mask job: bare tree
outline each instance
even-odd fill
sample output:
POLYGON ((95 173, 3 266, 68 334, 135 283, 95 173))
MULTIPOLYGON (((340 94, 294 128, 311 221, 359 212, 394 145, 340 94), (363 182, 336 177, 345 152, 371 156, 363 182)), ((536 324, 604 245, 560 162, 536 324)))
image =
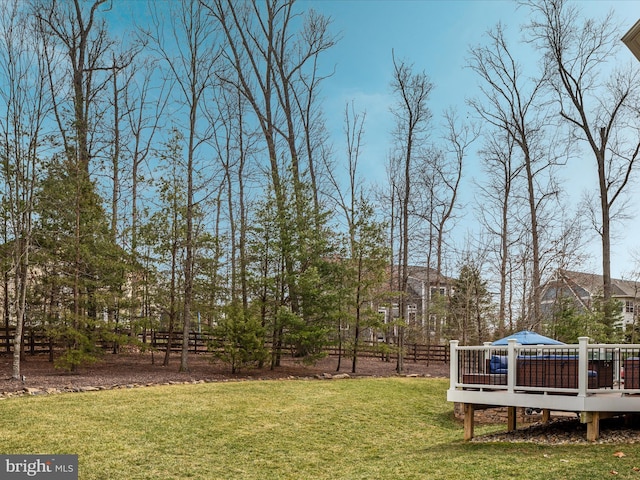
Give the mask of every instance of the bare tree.
POLYGON ((61 136, 67 154, 75 156, 80 169, 89 174, 89 165, 91 158, 97 156, 93 143, 96 126, 99 92, 106 88, 110 70, 106 55, 113 43, 108 37, 106 23, 98 18, 98 10, 108 0, 94 0, 87 6, 80 0, 65 2, 58 0, 47 1, 36 0, 36 15, 44 35, 50 36, 55 41, 44 52, 49 67, 52 84, 69 77, 71 81, 69 94, 70 98, 62 98, 58 95, 53 95, 53 105, 61 136), (63 52, 64 62, 55 59, 57 47, 63 52), (71 117, 66 119, 68 111, 72 112, 71 117), (99 72, 106 72, 106 75, 98 76, 99 72), (55 72, 55 67, 63 70, 55 72), (68 101, 71 106, 64 106, 68 101))
POLYGON ((401 177, 399 183, 401 190, 400 204, 401 212, 400 219, 401 223, 400 238, 400 259, 398 273, 398 289, 401 294, 399 300, 399 320, 398 357, 397 370, 399 374, 403 371, 404 327, 406 320, 405 304, 409 275, 408 267, 409 263, 410 223, 410 209, 413 166, 419 151, 425 144, 428 126, 431 119, 431 113, 427 105, 427 101, 433 87, 425 72, 414 73, 411 66, 403 62, 397 62, 394 55, 393 60, 394 69, 392 83, 392 88, 397 98, 397 102, 392 111, 394 115, 396 124, 395 130, 396 158, 401 166, 401 177))
POLYGON ((201 112, 206 108, 207 92, 211 91, 215 77, 214 67, 218 57, 217 32, 215 23, 211 22, 206 10, 200 2, 184 0, 169 5, 168 34, 170 41, 164 36, 163 21, 155 15, 155 33, 147 32, 146 37, 154 47, 166 67, 168 74, 176 86, 178 104, 183 107, 187 123, 184 127, 186 132, 186 147, 184 152, 186 157, 186 232, 185 243, 186 255, 184 269, 183 342, 181 356, 180 371, 188 371, 188 342, 191 325, 191 312, 193 297, 194 267, 194 256, 197 243, 194 226, 195 206, 197 201, 195 179, 199 150, 211 139, 213 125, 203 125, 200 121, 201 112))
POLYGON ((495 246, 492 250, 496 257, 499 282, 499 299, 497 325, 497 338, 504 336, 506 328, 513 332, 513 317, 512 302, 513 288, 510 282, 511 248, 518 238, 514 238, 512 223, 514 204, 513 196, 514 185, 523 165, 514 165, 516 160, 513 155, 514 143, 513 138, 503 132, 495 133, 488 132, 486 142, 481 154, 483 161, 483 168, 486 173, 487 183, 479 186, 481 194, 481 201, 479 209, 479 216, 481 221, 491 238, 495 238, 495 246))
POLYGON ((640 156, 640 141, 637 133, 639 126, 637 112, 640 90, 640 77, 638 69, 610 69, 609 63, 620 43, 619 36, 610 14, 600 20, 584 19, 578 7, 565 0, 532 0, 521 2, 531 9, 533 16, 528 28, 531 38, 544 52, 549 81, 556 95, 560 115, 571 129, 574 136, 588 146, 593 155, 598 175, 600 218, 598 229, 602 242, 602 257, 603 291, 606 319, 610 319, 612 315, 610 301, 612 292, 611 275, 611 222, 624 206, 624 196, 640 156))
POLYGON ((26 309, 33 237, 33 219, 35 196, 39 181, 46 142, 44 123, 50 106, 50 93, 48 89, 44 60, 35 47, 34 37, 38 37, 38 30, 34 28, 29 11, 21 6, 20 0, 4 3, 0 16, 0 64, 3 80, 0 90, 0 154, 1 159, 0 176, 5 186, 3 206, 6 210, 3 216, 8 219, 6 240, 12 239, 10 251, 12 279, 12 288, 5 289, 5 309, 11 304, 15 323, 12 377, 19 380, 21 373, 22 336, 26 309))
MULTIPOLYGON (((337 169, 328 169, 337 207, 342 213, 347 226, 347 243, 348 257, 343 263, 347 267, 345 276, 346 294, 344 315, 340 316, 338 328, 340 347, 342 346, 344 324, 353 323, 352 363, 352 373, 356 372, 362 337, 362 331, 368 316, 366 304, 373 302, 374 290, 379 289, 386 276, 387 258, 384 225, 376 220, 373 207, 367 196, 358 171, 363 142, 365 113, 357 113, 352 102, 345 107, 344 131, 346 140, 346 182, 340 182, 345 172, 337 169)), ((337 369, 340 369, 340 356, 337 369)))
MULTIPOLYGON (((553 149, 553 144, 547 146, 554 138, 546 133, 546 103, 542 95, 545 82, 544 75, 537 79, 530 79, 524 75, 522 67, 512 55, 504 35, 503 27, 499 24, 495 29, 488 32, 489 46, 472 48, 470 65, 483 81, 481 98, 469 101, 482 119, 494 127, 501 130, 518 149, 523 166, 516 170, 524 176, 526 202, 528 209, 525 223, 531 245, 531 296, 527 303, 530 307, 528 325, 533 326, 540 324, 541 316, 540 312, 542 272, 541 267, 542 256, 541 219, 549 199, 556 195, 558 189, 554 177, 554 167, 560 163, 553 149)), ((551 227, 545 224, 547 230, 551 227)))
MULTIPOLYGON (((265 169, 268 173, 270 186, 274 196, 280 245, 284 269, 281 274, 282 298, 288 305, 278 305, 276 317, 300 320, 305 328, 314 328, 306 315, 301 282, 302 275, 312 272, 313 265, 321 258, 317 248, 322 244, 321 235, 326 230, 318 210, 317 191, 312 190, 310 201, 307 194, 309 187, 316 189, 319 182, 317 177, 308 182, 308 174, 315 175, 315 152, 323 141, 317 108, 318 102, 318 83, 323 77, 319 74, 318 57, 335 43, 329 32, 327 18, 312 12, 303 16, 297 15, 292 0, 275 0, 238 3, 227 0, 205 2, 213 19, 220 24, 226 43, 222 56, 229 68, 218 73, 220 80, 233 86, 244 97, 259 127, 268 162, 265 169), (295 25, 301 25, 300 29, 294 30, 295 25)), ((279 354, 273 351, 272 366, 279 362, 279 354)))
MULTIPOLYGON (((443 279, 445 249, 448 235, 456 218, 456 211, 459 207, 459 189, 463 173, 463 163, 470 147, 479 135, 478 128, 471 123, 462 123, 455 112, 450 109, 444 113, 444 131, 440 146, 434 146, 421 154, 414 167, 415 188, 416 192, 411 201, 412 214, 421 220, 426 221, 428 230, 427 239, 427 267, 435 266, 435 278, 431 278, 430 270, 428 270, 426 285, 434 284, 441 286, 443 279)), ((435 315, 435 324, 433 328, 437 342, 441 337, 442 315, 435 315)), ((425 319, 431 319, 428 301, 426 305, 425 319)), ((431 326, 429 324, 428 335, 430 336, 431 326)))
MULTIPOLYGON (((150 181, 151 173, 145 167, 155 139, 162 126, 162 122, 166 121, 164 114, 168 104, 170 85, 166 78, 158 81, 155 73, 157 65, 153 59, 145 58, 128 66, 123 74, 127 80, 122 87, 123 119, 123 127, 128 133, 123 141, 123 150, 128 161, 124 168, 129 179, 128 188, 129 213, 127 217, 129 234, 127 240, 131 257, 131 264, 137 266, 141 264, 138 239, 141 220, 140 210, 141 198, 144 192, 144 185, 150 181)), ((132 275, 131 280, 131 292, 130 321, 147 315, 144 306, 148 302, 140 301, 139 286, 149 273, 145 270, 141 275, 132 275)), ((132 324, 131 335, 135 331, 132 324)))

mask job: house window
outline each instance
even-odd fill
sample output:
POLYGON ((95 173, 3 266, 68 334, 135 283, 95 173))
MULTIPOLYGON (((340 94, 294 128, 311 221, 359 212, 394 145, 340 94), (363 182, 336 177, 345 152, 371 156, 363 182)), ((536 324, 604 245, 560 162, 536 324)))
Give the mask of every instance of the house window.
POLYGON ((407 320, 409 324, 415 324, 416 322, 417 306, 416 304, 411 304, 407 305, 407 320))
POLYGON ((634 305, 633 301, 631 301, 627 300, 625 303, 625 311, 628 313, 633 313, 634 311, 634 305))
POLYGON ((445 287, 431 287, 430 291, 431 295, 431 298, 438 294, 445 297, 446 291, 445 287))

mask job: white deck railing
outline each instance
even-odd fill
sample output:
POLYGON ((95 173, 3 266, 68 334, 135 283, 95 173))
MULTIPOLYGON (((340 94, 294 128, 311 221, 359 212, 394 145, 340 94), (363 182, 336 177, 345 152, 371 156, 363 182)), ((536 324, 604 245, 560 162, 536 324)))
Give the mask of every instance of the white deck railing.
POLYGON ((533 393, 554 393, 583 396, 594 393, 603 393, 615 391, 623 393, 640 393, 640 344, 589 344, 588 337, 581 337, 576 345, 519 345, 516 340, 510 340, 507 347, 487 344, 480 346, 460 346, 458 341, 450 341, 450 386, 451 390, 460 389, 533 393))

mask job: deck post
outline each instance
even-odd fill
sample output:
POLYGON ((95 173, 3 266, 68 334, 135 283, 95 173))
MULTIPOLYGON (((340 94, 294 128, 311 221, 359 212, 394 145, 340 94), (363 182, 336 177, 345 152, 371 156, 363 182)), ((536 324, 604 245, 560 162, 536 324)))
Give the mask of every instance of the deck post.
POLYGON ((474 435, 474 405, 470 403, 463 403, 464 419, 464 440, 468 441, 472 439, 474 435))
POLYGON ((551 413, 550 409, 543 409, 542 414, 542 422, 545 423, 549 423, 551 418, 550 412, 551 413))
MULTIPOLYGON (((490 360, 491 356, 491 346, 492 342, 484 342, 483 344, 485 348, 485 352, 484 353, 485 357, 484 360, 483 365, 488 365, 488 361, 490 360)), ((483 369, 483 373, 490 373, 490 371, 485 371, 487 370, 483 369)))
POLYGON ((588 381, 588 345, 589 337, 579 337, 579 346, 578 350, 579 354, 578 365, 578 397, 586 397, 587 393, 588 381))
POLYGON ((598 439, 599 435, 599 428, 600 412, 587 412, 585 416, 586 421, 587 425, 587 441, 594 442, 598 439))
POLYGON ((507 391, 510 393, 514 393, 516 380, 516 350, 515 348, 517 343, 517 339, 508 339, 508 354, 507 377, 507 391))
POLYGON ((458 382, 458 374, 459 370, 458 365, 458 361, 457 348, 459 344, 459 340, 451 340, 450 343, 450 389, 454 391, 458 382))
POLYGON ((507 407, 507 430, 508 432, 512 432, 516 430, 517 426, 516 425, 516 407, 514 406, 511 406, 507 407))

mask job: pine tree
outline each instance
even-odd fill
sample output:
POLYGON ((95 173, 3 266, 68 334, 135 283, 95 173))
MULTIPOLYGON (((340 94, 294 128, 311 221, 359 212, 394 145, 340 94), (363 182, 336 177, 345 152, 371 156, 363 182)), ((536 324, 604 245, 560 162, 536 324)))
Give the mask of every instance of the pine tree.
POLYGON ((449 336, 460 338, 463 345, 480 343, 488 338, 489 323, 488 318, 491 313, 491 298, 487 288, 486 281, 482 279, 479 268, 475 265, 468 263, 462 266, 459 276, 454 283, 454 292, 451 296, 448 323, 449 336))
MULTIPOLYGON (((76 370, 80 365, 97 360, 100 353, 97 344, 104 339, 114 340, 113 334, 108 331, 108 326, 104 321, 104 313, 116 306, 108 304, 115 291, 119 291, 126 280, 128 272, 127 259, 123 251, 112 242, 107 218, 94 184, 77 164, 66 161, 66 156, 60 161, 53 161, 50 165, 39 196, 37 209, 38 219, 36 238, 40 249, 38 258, 40 269, 52 278, 42 278, 52 290, 47 294, 47 298, 57 298, 62 306, 51 320, 57 320, 49 326, 51 335, 65 345, 66 351, 56 362, 61 368, 76 370)), ((118 340, 126 341, 126 337, 118 340)))

